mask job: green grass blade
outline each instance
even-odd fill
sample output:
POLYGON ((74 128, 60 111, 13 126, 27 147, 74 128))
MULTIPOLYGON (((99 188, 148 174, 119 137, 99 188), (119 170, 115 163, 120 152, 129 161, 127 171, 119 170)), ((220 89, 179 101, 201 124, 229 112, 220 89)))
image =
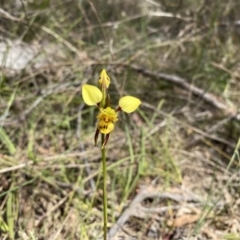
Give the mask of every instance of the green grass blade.
POLYGON ((11 155, 12 153, 12 155, 16 153, 16 149, 13 143, 10 139, 7 134, 3 128, 0 128, 0 140, 5 146, 8 150, 11 155))
POLYGON ((9 192, 7 202, 7 220, 9 231, 9 235, 10 239, 14 239, 14 213, 13 209, 14 203, 13 204, 14 198, 14 194, 11 192, 9 192))

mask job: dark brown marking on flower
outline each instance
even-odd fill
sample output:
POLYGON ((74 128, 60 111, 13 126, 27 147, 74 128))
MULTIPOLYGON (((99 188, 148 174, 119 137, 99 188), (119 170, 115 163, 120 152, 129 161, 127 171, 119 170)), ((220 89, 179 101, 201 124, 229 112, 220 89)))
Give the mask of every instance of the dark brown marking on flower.
POLYGON ((108 141, 110 134, 108 134, 110 133, 106 134, 105 139, 102 146, 102 149, 105 147, 108 141))
POLYGON ((99 129, 97 128, 95 133, 94 140, 95 146, 96 146, 99 134, 99 129))

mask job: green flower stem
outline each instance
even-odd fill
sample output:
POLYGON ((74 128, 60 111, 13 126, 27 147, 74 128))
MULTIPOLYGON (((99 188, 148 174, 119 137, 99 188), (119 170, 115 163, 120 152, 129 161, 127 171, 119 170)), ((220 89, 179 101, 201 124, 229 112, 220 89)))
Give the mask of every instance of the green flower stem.
MULTIPOLYGON (((103 228, 104 232, 104 240, 107 240, 107 175, 106 158, 106 150, 104 146, 101 150, 102 157, 102 161, 103 177, 103 216, 104 224, 103 228)), ((102 138, 102 144, 104 143, 105 135, 103 134, 101 134, 102 138)))

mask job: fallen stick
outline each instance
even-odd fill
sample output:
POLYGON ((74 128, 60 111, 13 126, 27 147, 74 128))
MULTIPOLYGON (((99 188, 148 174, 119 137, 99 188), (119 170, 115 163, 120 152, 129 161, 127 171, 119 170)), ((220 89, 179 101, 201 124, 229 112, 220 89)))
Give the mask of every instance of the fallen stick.
POLYGON ((121 215, 117 221, 111 228, 108 233, 108 240, 111 240, 133 214, 137 207, 143 200, 147 198, 151 198, 170 199, 177 202, 184 202, 182 201, 191 202, 189 201, 198 202, 203 202, 203 200, 199 197, 192 194, 189 196, 181 194, 164 192, 160 192, 150 186, 146 186, 148 187, 142 187, 129 206, 121 215))
POLYGON ((126 67, 129 67, 134 70, 146 76, 153 78, 162 79, 169 82, 174 84, 193 93, 196 96, 200 97, 206 102, 210 104, 223 112, 225 116, 235 116, 238 120, 237 112, 238 114, 237 108, 235 107, 231 107, 225 103, 223 99, 220 97, 210 93, 208 93, 204 90, 200 88, 195 86, 187 81, 187 80, 176 75, 161 73, 155 71, 151 71, 137 66, 135 65, 126 65, 126 67))

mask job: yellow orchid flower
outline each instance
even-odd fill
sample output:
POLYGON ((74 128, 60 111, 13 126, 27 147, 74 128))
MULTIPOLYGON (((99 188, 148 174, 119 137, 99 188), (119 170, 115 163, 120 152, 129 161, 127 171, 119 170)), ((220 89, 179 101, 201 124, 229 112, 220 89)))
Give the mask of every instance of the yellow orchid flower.
POLYGON ((110 79, 107 74, 104 68, 101 73, 99 82, 102 88, 102 91, 98 88, 94 86, 86 84, 82 85, 82 93, 83 99, 86 104, 90 106, 97 105, 99 108, 100 112, 97 117, 98 121, 97 127, 95 135, 95 145, 98 138, 99 132, 105 135, 105 139, 102 148, 105 146, 109 138, 109 134, 114 130, 114 123, 118 120, 117 115, 119 111, 123 111, 127 113, 131 113, 137 109, 141 103, 140 99, 130 96, 125 96, 119 99, 119 107, 115 110, 109 106, 109 101, 105 98, 107 98, 107 94, 106 90, 110 83, 110 79), (107 102, 107 106, 105 106, 106 102, 107 102))
POLYGON ((94 140, 96 145, 98 138, 99 133, 101 133, 102 146, 101 147, 102 160, 103 180, 103 218, 104 240, 107 239, 107 172, 106 155, 106 151, 105 147, 108 141, 110 134, 114 129, 114 125, 118 120, 118 114, 121 110, 127 113, 131 113, 137 109, 141 103, 140 99, 130 96, 125 96, 120 98, 118 104, 119 106, 114 110, 110 105, 110 97, 108 93, 108 89, 110 84, 110 79, 105 69, 103 69, 100 74, 99 83, 99 88, 85 83, 82 87, 82 94, 83 100, 87 105, 91 106, 96 105, 99 109, 100 112, 97 116, 98 121, 97 126, 95 133, 94 140))
POLYGON ((114 124, 117 120, 118 122, 117 113, 113 108, 108 107, 104 109, 100 108, 100 112, 97 117, 98 120, 99 118, 98 127, 99 131, 104 134, 108 134, 113 131, 114 127, 114 124))

